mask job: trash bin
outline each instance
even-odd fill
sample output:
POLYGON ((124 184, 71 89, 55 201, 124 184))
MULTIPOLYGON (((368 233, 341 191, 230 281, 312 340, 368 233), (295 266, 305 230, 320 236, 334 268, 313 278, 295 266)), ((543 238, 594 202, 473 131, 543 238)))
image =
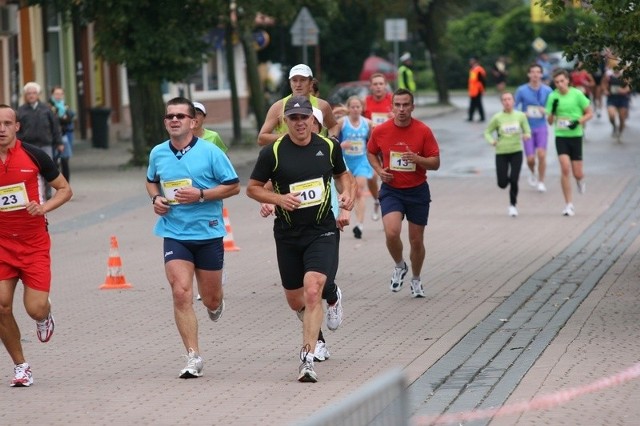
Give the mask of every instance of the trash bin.
POLYGON ((92 129, 92 146, 95 148, 100 148, 107 149, 109 145, 109 124, 108 122, 111 109, 107 108, 96 107, 90 109, 90 114, 92 129))

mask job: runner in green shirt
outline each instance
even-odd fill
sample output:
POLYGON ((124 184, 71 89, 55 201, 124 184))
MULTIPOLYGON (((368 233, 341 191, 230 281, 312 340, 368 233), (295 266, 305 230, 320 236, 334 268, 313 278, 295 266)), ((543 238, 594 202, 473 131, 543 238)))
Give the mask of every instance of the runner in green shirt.
POLYGON ((547 119, 548 123, 554 126, 554 130, 557 154, 561 169, 561 185, 565 201, 565 207, 562 213, 565 216, 574 216, 575 211, 572 201, 572 194, 570 176, 570 172, 576 180, 578 191, 582 195, 586 190, 583 169, 583 144, 584 124, 592 118, 593 114, 589 99, 579 90, 569 86, 569 75, 566 70, 561 69, 554 72, 553 79, 556 89, 548 96, 546 105, 547 119))
POLYGON ((510 92, 506 92, 501 95, 501 102, 503 106, 503 111, 495 114, 491 119, 484 133, 484 137, 496 150, 496 163, 497 183, 500 188, 504 189, 509 186, 510 204, 508 210, 508 215, 515 218, 518 214, 517 208, 518 182, 523 159, 522 139, 527 140, 531 137, 531 130, 526 116, 523 112, 514 110, 514 97, 510 92))

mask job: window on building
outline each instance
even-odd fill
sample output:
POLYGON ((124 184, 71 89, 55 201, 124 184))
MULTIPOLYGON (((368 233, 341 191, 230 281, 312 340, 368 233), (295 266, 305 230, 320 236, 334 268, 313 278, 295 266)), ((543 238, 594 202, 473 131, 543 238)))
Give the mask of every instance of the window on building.
POLYGON ((226 63, 224 60, 224 52, 221 50, 216 50, 214 54, 209 57, 199 70, 190 77, 189 83, 193 85, 195 91, 200 92, 204 92, 224 90, 228 90, 229 86, 227 80, 226 63))

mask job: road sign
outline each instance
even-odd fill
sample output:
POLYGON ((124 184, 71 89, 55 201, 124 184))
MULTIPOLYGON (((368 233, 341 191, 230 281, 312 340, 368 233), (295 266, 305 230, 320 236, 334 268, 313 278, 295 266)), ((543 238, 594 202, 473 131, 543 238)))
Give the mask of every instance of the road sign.
POLYGON ((407 19, 385 19, 385 41, 407 41, 407 19))
POLYGON ((541 37, 537 37, 532 43, 532 47, 539 53, 543 52, 546 48, 547 44, 541 37))
POLYGON ((292 45, 297 46, 314 46, 318 44, 318 38, 319 30, 317 25, 311 14, 307 8, 303 7, 297 16, 290 30, 292 38, 292 45))

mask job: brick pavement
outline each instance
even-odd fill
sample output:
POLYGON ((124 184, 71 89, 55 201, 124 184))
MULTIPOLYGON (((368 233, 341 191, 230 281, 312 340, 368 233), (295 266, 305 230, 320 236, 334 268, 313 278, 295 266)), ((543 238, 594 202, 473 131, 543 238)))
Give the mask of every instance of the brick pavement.
MULTIPOLYGON (((496 189, 492 174, 458 177, 431 175, 433 209, 427 236, 426 299, 412 300, 407 289, 395 295, 387 290, 391 266, 380 222, 366 221, 363 240, 355 240, 349 230, 342 239, 339 281, 345 295, 345 322, 339 331, 326 333, 332 359, 316 365, 320 381, 312 386, 295 382, 300 331, 298 319, 288 310, 279 284, 270 221, 259 218, 256 203, 242 194, 227 201, 236 244, 243 250, 226 255, 230 280, 225 289, 228 309, 220 322, 212 324, 203 308, 197 309, 206 375, 197 380, 178 380, 183 349, 173 321, 170 293, 162 270, 161 241, 150 232, 155 219, 144 192, 144 170, 118 168, 127 157, 127 143, 115 142, 107 152, 79 146, 73 161, 74 200, 51 215, 53 242, 54 280, 52 296, 57 322, 56 335, 46 346, 36 341, 35 328, 16 297, 16 316, 23 333, 25 351, 37 381, 31 389, 1 389, 0 424, 112 424, 277 425, 293 423, 357 390, 362 384, 395 366, 402 367, 412 384, 533 274, 559 254, 608 209, 632 176, 625 170, 612 170, 589 182, 589 193, 580 199, 577 217, 562 218, 557 209, 561 195, 556 181, 543 196, 523 187, 519 205, 521 216, 514 220, 505 216, 505 193, 496 189), (111 234, 118 237, 126 278, 134 285, 132 290, 101 291, 97 288, 104 282, 111 234)), ((570 386, 583 385, 637 362, 639 260, 637 239, 619 258, 526 375, 508 402, 523 400, 570 386)), ((620 387, 585 397, 557 409, 495 420, 494 424, 626 424, 640 415, 640 409, 632 402, 640 388, 637 380, 620 387)), ((237 163, 255 158, 256 149, 232 150, 231 157, 237 163)), ((6 356, 3 370, 8 380, 12 365, 6 356)), ((637 145, 629 152, 637 156, 637 145)))

